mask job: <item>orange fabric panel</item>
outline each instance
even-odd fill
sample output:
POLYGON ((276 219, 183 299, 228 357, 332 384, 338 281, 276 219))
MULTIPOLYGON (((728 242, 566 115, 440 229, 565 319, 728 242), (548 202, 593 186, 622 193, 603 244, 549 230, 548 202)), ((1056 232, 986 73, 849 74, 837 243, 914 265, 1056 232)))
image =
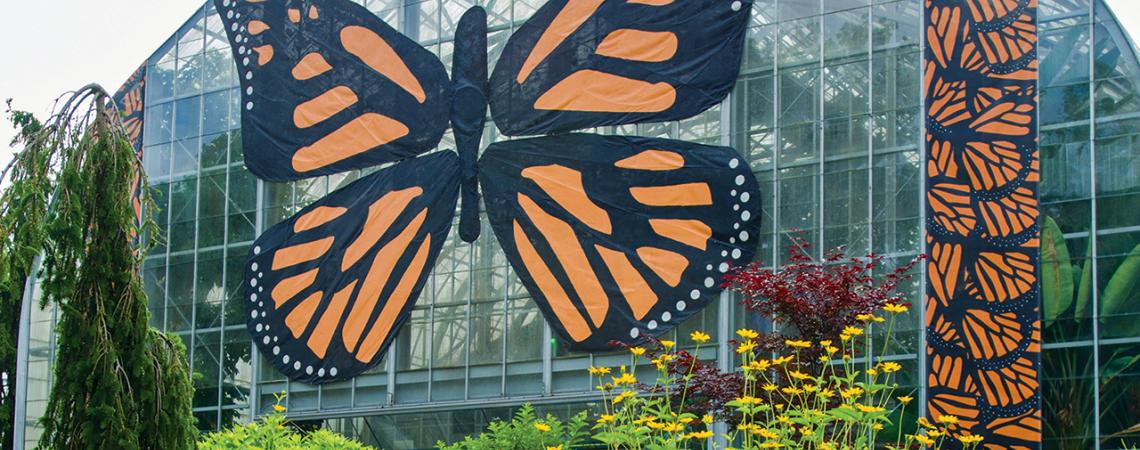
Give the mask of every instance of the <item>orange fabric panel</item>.
POLYGON ((520 205, 535 226, 547 241, 565 272, 595 326, 600 327, 608 312, 609 300, 586 256, 584 249, 571 226, 565 222, 547 213, 529 197, 520 193, 518 199, 520 205))
POLYGON ((642 247, 637 249, 637 253, 644 263, 648 266, 664 281, 671 286, 675 287, 680 283, 682 276, 688 265, 688 261, 684 256, 674 252, 662 249, 651 247, 642 247))
POLYGON ((304 129, 320 123, 326 120, 357 103, 359 99, 354 91, 346 86, 337 86, 328 90, 314 98, 298 105, 294 110, 293 121, 298 128, 304 129))
POLYGON ((544 166, 528 167, 522 171, 522 177, 532 180, 558 204, 577 219, 591 228, 605 234, 611 234, 612 226, 608 213, 593 202, 585 192, 581 172, 559 165, 544 166))
POLYGON ((314 52, 306 55, 297 64, 292 70, 292 76, 297 80, 302 81, 310 79, 320 75, 332 69, 330 65, 321 54, 314 52))
POLYGON ((297 151, 292 158, 292 167, 299 172, 309 172, 360 154, 407 135, 410 131, 406 125, 394 119, 375 113, 368 113, 358 117, 335 131, 323 137, 315 143, 297 151))
POLYGON ((413 290, 425 269, 430 250, 431 240, 431 235, 427 234, 408 267, 395 288, 384 305, 380 314, 362 343, 356 358, 363 363, 370 363, 378 352, 400 313, 410 299, 413 290))
POLYGON ((566 4, 543 33, 523 63, 515 80, 520 84, 524 83, 534 69, 546 59, 559 45, 579 28, 585 21, 591 17, 605 0, 568 0, 566 4))
POLYGON ((299 9, 293 8, 287 9, 289 20, 293 23, 299 23, 301 18, 301 14, 299 9))
POLYGON ((271 61, 274 55, 274 49, 272 45, 263 45, 252 49, 258 53, 258 64, 261 66, 267 65, 266 64, 271 61))
POLYGON ((627 302, 630 306, 635 318, 639 320, 643 319, 657 302, 659 298, 623 252, 611 250, 600 245, 594 246, 610 271, 627 302))
POLYGON ((393 270, 419 231, 427 216, 427 210, 425 207, 398 236, 386 244, 377 254, 364 280, 363 284, 344 326, 343 334, 345 347, 349 352, 355 352, 359 341, 378 302, 381 294, 388 282, 393 270))
POLYGON ((363 257, 382 237, 396 220, 405 210, 412 200, 422 195, 423 189, 419 187, 413 187, 407 189, 389 192, 371 205, 365 223, 360 234, 346 249, 342 261, 341 270, 346 271, 363 257))
POLYGON ((319 227, 338 218, 347 212, 348 208, 323 206, 315 208, 297 219, 294 223, 294 232, 298 233, 319 227))
POLYGON ((334 295, 308 340, 307 345, 318 358, 324 358, 345 310, 358 282, 354 281, 334 295))
POLYGON ((588 338, 592 333, 587 323, 531 243, 531 238, 525 234, 517 219, 514 223, 514 239, 522 261, 527 271, 544 295, 555 315, 574 341, 581 342, 588 338))
POLYGON ((290 312, 286 318, 285 323, 291 331, 294 338, 298 338, 303 335, 312 319, 324 293, 319 291, 310 295, 299 304, 290 312))
POLYGON ((707 183, 701 182, 666 186, 642 187, 631 187, 630 191, 635 200, 647 206, 706 206, 712 204, 712 194, 707 183))
POLYGON ((708 225, 699 220, 671 219, 650 219, 650 225, 657 234, 661 236, 690 246, 702 250, 707 250, 707 241, 712 237, 712 230, 708 225))
POLYGON ((255 36, 260 34, 266 31, 270 28, 268 24, 259 20, 253 20, 248 23, 247 28, 250 34, 255 36))
POLYGON ((319 269, 313 269, 309 271, 283 280, 276 285, 271 292, 271 296, 274 301, 276 308, 280 308, 285 303, 310 286, 315 282, 319 269))
POLYGON ((328 237, 318 240, 282 248, 275 252, 272 267, 274 271, 311 261, 317 260, 326 254, 333 244, 336 239, 332 235, 328 237))
POLYGON ((314 20, 319 19, 319 12, 316 6, 312 5, 309 9, 308 14, 309 18, 314 20))
POLYGON ((655 32, 631 29, 618 29, 606 36, 596 49, 596 53, 603 56, 627 60, 645 62, 660 62, 669 60, 675 55, 678 49, 678 38, 673 32, 655 32))
POLYGON ((647 150, 632 156, 621 160, 615 163, 615 167, 634 170, 659 171, 668 171, 683 168, 685 163, 684 157, 680 154, 675 152, 659 150, 647 150))
POLYGON ((360 26, 346 26, 341 32, 340 36, 342 44, 347 51, 356 56, 373 70, 390 79, 415 98, 422 104, 426 99, 426 94, 419 81, 392 47, 380 36, 368 29, 360 26))
POLYGON ((623 113, 651 113, 664 111, 673 106, 676 100, 676 90, 666 82, 652 83, 593 70, 586 69, 575 72, 558 83, 536 100, 534 108, 540 110, 550 110, 623 113))

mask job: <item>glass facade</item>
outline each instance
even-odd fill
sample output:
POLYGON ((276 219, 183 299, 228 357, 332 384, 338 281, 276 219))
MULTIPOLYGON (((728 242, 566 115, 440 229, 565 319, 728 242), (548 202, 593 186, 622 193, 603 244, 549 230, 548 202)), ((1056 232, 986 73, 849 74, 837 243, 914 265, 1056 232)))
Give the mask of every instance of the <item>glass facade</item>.
MULTIPOLYGON (((574 355, 555 345, 540 314, 503 255, 486 222, 479 242, 465 245, 453 232, 413 313, 381 365, 352 381, 316 387, 287 381, 258 356, 246 333, 238 285, 248 248, 259 232, 360 175, 350 173, 291 183, 259 182, 243 167, 236 74, 219 18, 208 3, 149 59, 143 159, 162 208, 155 216, 167 240, 147 257, 143 273, 155 326, 180 334, 190 352, 196 389, 194 408, 201 430, 212 430, 262 413, 285 391, 290 415, 301 423, 331 427, 387 449, 417 449, 473 432, 525 401, 540 404, 543 411, 565 412, 588 407, 594 398, 586 367, 627 363, 625 354, 574 355)), ((844 244, 852 254, 875 252, 900 265, 914 258, 923 246, 921 32, 921 0, 755 0, 745 57, 736 90, 724 104, 687 121, 596 129, 603 134, 637 134, 732 146, 746 156, 762 186, 765 207, 758 259, 779 264, 794 232, 804 233, 818 252, 844 244)), ((1067 246, 1075 287, 1066 299, 1045 302, 1043 397, 1047 448, 1119 448, 1123 443, 1140 444, 1140 433, 1131 430, 1140 415, 1140 286, 1140 262, 1125 264, 1129 254, 1140 254, 1140 96, 1140 69, 1132 43, 1099 0, 1040 0, 1042 214, 1059 224, 1067 246)), ((492 62, 508 37, 545 0, 357 0, 450 64, 454 28, 460 15, 475 3, 487 8, 492 62)), ((29 356, 28 444, 39 438, 33 420, 41 414, 50 383, 53 312, 33 313, 32 350, 29 356)), ((725 355, 727 331, 755 322, 726 296, 678 329, 682 336, 698 328, 722 343, 705 349, 707 359, 725 355)), ((914 310, 892 348, 911 375, 913 389, 920 387, 921 312, 914 310)), ((907 288, 913 302, 920 305, 920 279, 907 288)), ((488 124, 485 142, 501 138, 488 124)), ((453 147, 447 135, 439 148, 453 147)))

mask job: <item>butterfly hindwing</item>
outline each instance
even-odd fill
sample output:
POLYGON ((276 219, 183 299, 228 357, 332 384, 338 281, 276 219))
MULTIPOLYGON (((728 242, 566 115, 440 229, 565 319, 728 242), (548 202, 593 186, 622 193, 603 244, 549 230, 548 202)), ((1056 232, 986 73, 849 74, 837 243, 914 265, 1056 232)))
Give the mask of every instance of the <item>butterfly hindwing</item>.
POLYGON ((263 354, 284 374, 295 380, 311 383, 324 383, 351 378, 378 363, 399 329, 407 319, 449 233, 457 202, 460 171, 458 159, 453 152, 442 152, 405 161, 365 177, 325 197, 259 236, 251 252, 244 283, 249 315, 246 326, 263 354))
POLYGON ((723 275, 732 267, 750 262, 759 232, 760 199, 756 179, 733 149, 668 140, 633 137, 570 134, 492 144, 480 161, 480 176, 489 221, 510 262, 560 338, 574 351, 609 351, 611 341, 635 342, 647 335, 663 334, 717 298, 723 275))
POLYGON ((506 135, 532 135, 610 125, 689 118, 721 102, 736 83, 752 0, 660 0, 618 1, 590 0, 551 0, 538 10, 508 41, 491 77, 491 112, 498 128, 506 135))
POLYGON ((446 70, 437 57, 389 26, 365 8, 347 0, 214 0, 227 32, 238 68, 241 92, 242 126, 246 166, 256 175, 264 180, 285 181, 342 172, 415 156, 431 149, 439 142, 446 127, 450 100, 446 70))

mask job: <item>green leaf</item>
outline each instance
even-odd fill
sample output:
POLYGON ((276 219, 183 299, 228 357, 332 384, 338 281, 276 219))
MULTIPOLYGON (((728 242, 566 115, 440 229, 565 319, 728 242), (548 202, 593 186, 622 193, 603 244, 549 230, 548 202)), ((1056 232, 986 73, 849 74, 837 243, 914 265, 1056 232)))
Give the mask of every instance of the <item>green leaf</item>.
POLYGON ((1140 245, 1136 245, 1110 278, 1100 299, 1102 323, 1113 335, 1122 336, 1132 336, 1140 334, 1140 321, 1115 316, 1127 315, 1135 313, 1134 299, 1131 295, 1140 277, 1140 245))
POLYGON ((1070 256, 1061 230, 1052 218, 1046 216, 1042 227, 1041 244, 1041 275, 1042 297, 1044 317, 1044 328, 1051 326, 1061 314, 1069 309, 1073 302, 1074 284, 1070 256))
MULTIPOLYGON (((1091 259, 1085 262, 1082 272, 1077 294, 1074 316, 1077 320, 1082 320, 1089 317, 1091 313, 1092 295, 1093 286, 1092 281, 1092 264, 1091 259)), ((1092 251, 1093 240, 1090 238, 1088 249, 1085 254, 1091 257, 1092 251)))

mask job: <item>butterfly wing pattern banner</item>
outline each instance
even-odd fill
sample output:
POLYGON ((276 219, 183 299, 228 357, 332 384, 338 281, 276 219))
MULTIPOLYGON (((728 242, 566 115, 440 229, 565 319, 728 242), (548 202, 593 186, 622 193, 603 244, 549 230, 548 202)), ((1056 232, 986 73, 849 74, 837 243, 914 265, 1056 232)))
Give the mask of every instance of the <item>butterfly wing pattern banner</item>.
POLYGON ((451 81, 440 59, 350 0, 214 0, 229 38, 240 79, 244 159, 252 174, 269 181, 291 181, 363 168, 366 175, 265 231, 253 245, 244 280, 250 336, 275 367, 293 380, 318 384, 349 379, 380 363, 416 303, 454 222, 458 198, 463 198, 459 237, 468 243, 478 239, 479 188, 493 231, 508 259, 560 340, 575 351, 608 350, 612 341, 636 343, 668 331, 718 298, 723 273, 752 259, 761 219, 758 183, 736 150, 665 139, 560 133, 602 126, 672 121, 693 117, 723 102, 736 83, 751 7, 748 0, 629 1, 553 0, 541 7, 508 41, 488 80, 486 12, 473 6, 458 25, 451 81), (493 144, 478 158, 487 109, 504 136, 540 136, 493 144), (450 123, 457 150, 435 148, 450 123))
POLYGON ((932 421, 949 414, 958 417, 957 432, 984 436, 984 447, 995 449, 1040 449, 1041 421, 1039 377, 1040 357, 1040 293, 1038 275, 1039 246, 1037 109, 1038 99, 1036 0, 925 0, 926 40, 925 67, 928 270, 926 311, 927 367, 927 408, 932 421))

